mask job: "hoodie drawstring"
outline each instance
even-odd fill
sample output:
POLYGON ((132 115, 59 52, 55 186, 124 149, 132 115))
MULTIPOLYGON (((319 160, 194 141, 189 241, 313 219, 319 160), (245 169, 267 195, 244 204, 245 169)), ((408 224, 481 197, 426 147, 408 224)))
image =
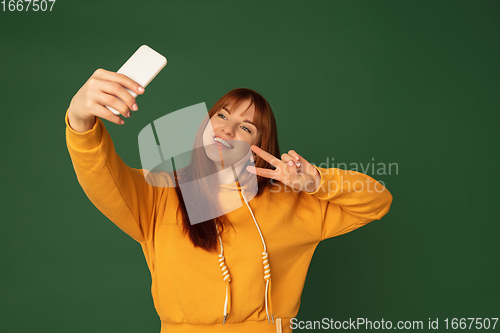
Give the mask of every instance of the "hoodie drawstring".
MULTIPOLYGON (((262 257, 264 270, 264 281, 266 282, 265 299, 266 314, 269 323, 275 323, 273 315, 271 297, 271 274, 269 260, 269 256, 266 250, 266 245, 259 226, 244 194, 242 190, 240 192, 251 214, 261 238, 263 244, 264 250, 262 253, 262 257)), ((228 318, 231 307, 231 300, 230 285, 231 279, 228 268, 225 263, 225 259, 223 255, 223 246, 218 227, 217 230, 220 246, 219 263, 226 286, 226 294, 224 308, 224 315, 223 326, 228 318)))
POLYGON ((241 193, 244 200, 251 214, 256 226, 258 230, 263 244, 264 250, 262 253, 263 264, 264 268, 264 279, 266 282, 265 299, 266 313, 269 324, 271 321, 274 325, 274 319, 272 310, 271 293, 271 275, 268 254, 266 250, 266 245, 262 234, 259 226, 244 194, 242 190, 241 193))
POLYGON ((268 322, 270 323, 269 317, 268 304, 269 302, 269 307, 271 310, 271 318, 274 325, 274 319, 272 313, 271 291, 271 277, 269 265, 268 260, 268 254, 267 252, 263 252, 263 263, 265 272, 263 273, 265 274, 264 279, 266 282, 265 300, 267 319, 268 317, 268 322))
POLYGON ((226 294, 224 308, 224 316, 223 325, 224 325, 228 317, 230 311, 231 305, 230 283, 231 279, 228 268, 227 267, 225 263, 225 259, 223 255, 223 247, 221 238, 219 232, 218 228, 217 230, 220 244, 221 251, 219 255, 219 264, 222 272, 224 283, 225 281, 226 287, 226 294))

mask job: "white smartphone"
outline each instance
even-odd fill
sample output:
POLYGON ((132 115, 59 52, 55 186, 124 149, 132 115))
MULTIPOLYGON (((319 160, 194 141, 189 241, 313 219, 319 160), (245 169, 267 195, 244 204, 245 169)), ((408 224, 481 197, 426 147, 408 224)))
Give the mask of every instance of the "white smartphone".
MULTIPOLYGON (((146 45, 142 45, 125 63, 117 72, 125 75, 138 83, 145 88, 162 69, 167 63, 167 59, 162 55, 146 45)), ((109 106, 105 106, 115 114, 120 116, 120 112, 109 106)), ((127 91, 135 98, 138 94, 126 88, 127 91)), ((125 104, 122 100, 117 97, 121 101, 125 104)))

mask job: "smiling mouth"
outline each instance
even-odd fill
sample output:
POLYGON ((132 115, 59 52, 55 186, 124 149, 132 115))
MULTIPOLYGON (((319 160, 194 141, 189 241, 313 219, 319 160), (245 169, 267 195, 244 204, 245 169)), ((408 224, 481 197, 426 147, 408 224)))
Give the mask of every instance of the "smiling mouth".
POLYGON ((234 147, 226 141, 220 138, 215 136, 216 135, 212 135, 212 139, 214 143, 219 144, 217 145, 223 149, 234 149, 234 147))

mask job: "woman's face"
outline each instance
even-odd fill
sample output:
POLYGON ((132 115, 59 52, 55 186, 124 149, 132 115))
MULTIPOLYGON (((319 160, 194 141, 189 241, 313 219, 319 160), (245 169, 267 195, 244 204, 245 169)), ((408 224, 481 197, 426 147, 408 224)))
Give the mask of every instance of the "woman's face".
POLYGON ((255 106, 251 105, 248 109, 251 100, 244 100, 237 108, 233 108, 231 104, 219 110, 213 115, 203 133, 203 144, 208 157, 215 162, 223 162, 224 167, 235 164, 247 156, 252 153, 250 149, 251 145, 259 143, 260 134, 253 122, 255 111, 255 106))

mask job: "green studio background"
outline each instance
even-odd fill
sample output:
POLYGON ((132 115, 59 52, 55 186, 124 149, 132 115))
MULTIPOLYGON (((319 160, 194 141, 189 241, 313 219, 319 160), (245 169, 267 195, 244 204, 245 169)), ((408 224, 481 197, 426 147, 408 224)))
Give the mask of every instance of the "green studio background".
POLYGON ((120 230, 91 204, 77 181, 66 146, 64 116, 72 97, 98 67, 115 71, 144 43, 166 56, 169 62, 138 99, 139 110, 121 127, 104 120, 119 155, 130 167, 140 167, 137 135, 142 128, 164 114, 204 101, 209 107, 226 92, 237 87, 250 87, 267 97, 277 116, 281 152, 293 149, 313 163, 356 163, 364 166, 375 163, 366 173, 383 182, 395 197, 390 212, 382 219, 355 231, 320 243, 311 262, 297 320, 366 318, 372 321, 423 321, 426 332, 429 319, 438 319, 442 330, 445 318, 500 318, 499 294, 498 191, 498 121, 500 1, 285 1, 281 2, 259 1, 56 1, 51 12, 1 11, 0 91, 2 98, 2 217, 1 332, 159 332, 160 322, 154 308, 150 288, 151 278, 139 244, 120 230), (391 174, 378 174, 378 163, 397 163, 391 174))

